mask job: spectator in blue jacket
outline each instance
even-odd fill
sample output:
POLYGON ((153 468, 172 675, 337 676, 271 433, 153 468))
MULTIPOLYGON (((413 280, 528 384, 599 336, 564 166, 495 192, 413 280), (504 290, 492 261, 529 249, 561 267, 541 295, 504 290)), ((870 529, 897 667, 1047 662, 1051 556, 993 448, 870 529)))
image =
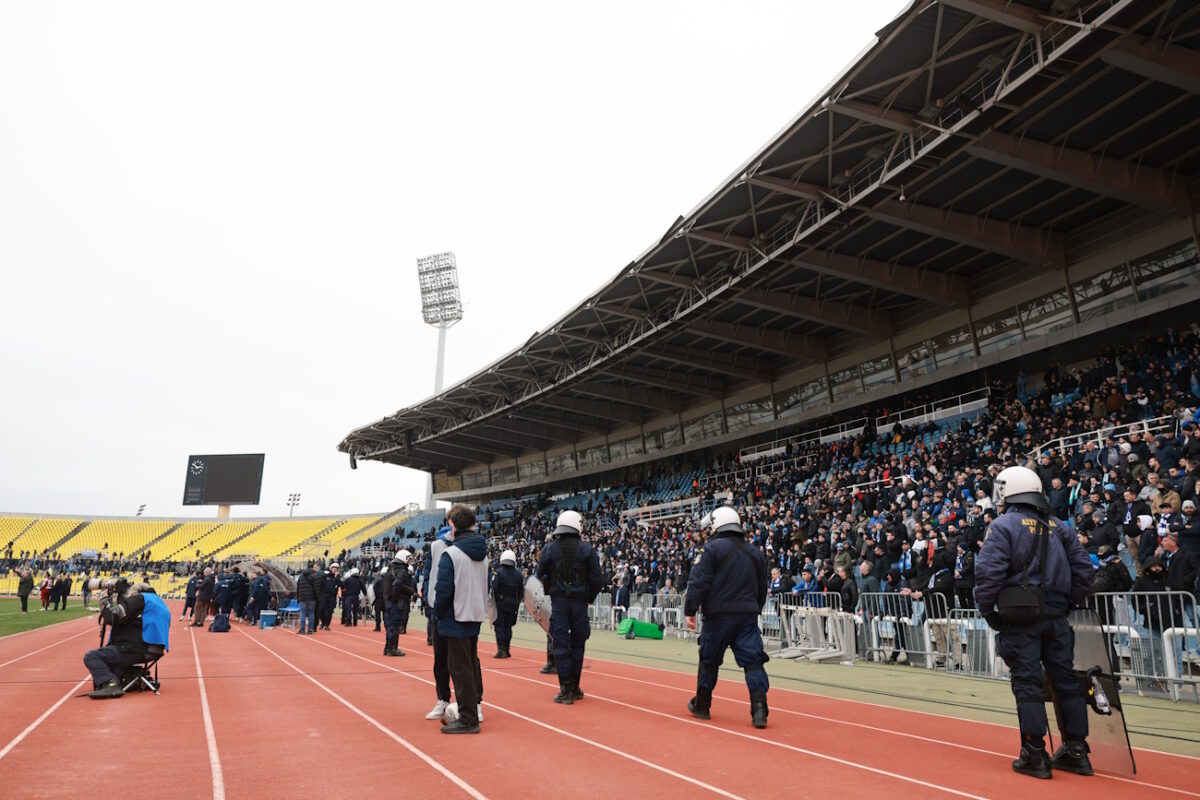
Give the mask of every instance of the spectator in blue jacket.
POLYGON ((478 637, 482 621, 487 617, 488 570, 487 545, 483 538, 475 532, 475 515, 466 505, 457 504, 447 513, 454 530, 452 542, 441 555, 436 572, 434 612, 437 634, 446 640, 447 666, 453 684, 458 710, 458 718, 443 725, 441 731, 447 734, 480 733, 483 682, 477 651, 478 637))

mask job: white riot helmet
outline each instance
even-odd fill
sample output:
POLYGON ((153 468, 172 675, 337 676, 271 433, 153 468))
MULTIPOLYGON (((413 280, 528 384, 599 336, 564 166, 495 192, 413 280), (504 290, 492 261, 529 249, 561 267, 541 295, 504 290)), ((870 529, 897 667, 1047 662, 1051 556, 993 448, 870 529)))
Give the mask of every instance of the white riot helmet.
POLYGON ((744 533, 740 517, 734 508, 727 506, 720 506, 712 511, 710 518, 714 534, 729 531, 740 533, 744 533))
POLYGON ((412 556, 411 552, 405 549, 401 549, 395 555, 394 560, 401 562, 403 564, 409 564, 412 556))
POLYGON ((1007 504, 1022 504, 1030 506, 1049 514, 1051 509, 1043 491, 1041 480, 1033 470, 1023 466, 1014 466, 1002 470, 995 478, 993 494, 993 501, 997 509, 1007 504))
POLYGON ((509 549, 502 552, 499 560, 501 564, 509 564, 515 566, 516 562, 515 552, 509 549))
POLYGON ((577 512, 572 510, 562 511, 557 520, 556 527, 554 534, 556 536, 564 534, 573 535, 581 535, 584 526, 583 517, 577 512))

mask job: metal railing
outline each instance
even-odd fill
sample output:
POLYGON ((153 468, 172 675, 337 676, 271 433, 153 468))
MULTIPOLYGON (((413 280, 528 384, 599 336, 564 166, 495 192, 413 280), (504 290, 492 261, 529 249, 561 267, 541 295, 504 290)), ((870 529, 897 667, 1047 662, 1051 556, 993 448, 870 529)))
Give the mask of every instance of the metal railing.
POLYGON ((945 595, 927 593, 917 600, 910 594, 885 592, 860 594, 857 611, 862 617, 862 650, 867 660, 896 662, 902 654, 909 664, 931 669, 945 665, 949 639, 949 618, 945 595))
POLYGON ((1029 458, 1036 460, 1040 455, 1050 449, 1054 449, 1059 455, 1073 452, 1091 442, 1095 443, 1098 448, 1102 448, 1107 437, 1111 436, 1118 440, 1134 432, 1143 435, 1155 436, 1161 434, 1177 435, 1179 420, 1171 414, 1131 423, 1125 423, 1096 430, 1059 438, 1044 443, 1025 455, 1029 458))
POLYGON ((985 387, 957 395, 944 398, 902 410, 894 413, 876 417, 875 422, 877 432, 886 433, 897 423, 907 426, 926 423, 980 410, 987 407, 990 395, 990 388, 985 387))
POLYGON ((655 521, 693 515, 699 506, 699 499, 695 497, 687 497, 665 503, 625 510, 620 513, 621 524, 646 524, 655 521))
POLYGON ((788 445, 803 445, 813 443, 829 443, 861 434, 865 428, 868 420, 865 416, 851 421, 833 425, 814 431, 807 432, 742 449, 739 453, 739 459, 744 463, 784 453, 788 445))

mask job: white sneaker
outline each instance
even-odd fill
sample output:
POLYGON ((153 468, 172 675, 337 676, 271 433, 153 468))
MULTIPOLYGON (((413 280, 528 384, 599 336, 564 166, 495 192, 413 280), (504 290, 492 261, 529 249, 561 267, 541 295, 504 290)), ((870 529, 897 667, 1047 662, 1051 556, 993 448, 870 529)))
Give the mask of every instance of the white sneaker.
POLYGON ((432 710, 424 717, 428 720, 441 720, 449 704, 448 702, 439 700, 432 710))
POLYGON ((483 721, 483 717, 482 704, 477 705, 477 711, 478 721, 481 722, 483 721))

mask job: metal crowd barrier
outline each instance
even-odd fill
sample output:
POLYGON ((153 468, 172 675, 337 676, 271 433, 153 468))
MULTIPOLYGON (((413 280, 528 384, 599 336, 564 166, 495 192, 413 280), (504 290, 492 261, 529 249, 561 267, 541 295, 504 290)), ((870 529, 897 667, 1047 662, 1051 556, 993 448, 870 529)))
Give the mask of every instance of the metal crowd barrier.
POLYGON ((1195 701, 1200 701, 1200 657, 1198 646, 1200 619, 1195 598, 1190 592, 1133 593, 1098 593, 1089 599, 1089 604, 1099 615, 1116 676, 1143 696, 1167 697, 1176 702, 1185 694, 1195 701))
POLYGON ((858 650, 855 615, 841 610, 841 595, 833 593, 812 592, 801 594, 787 594, 778 596, 779 634, 780 647, 778 657, 823 661, 853 662, 858 650))
POLYGON ((896 662, 902 653, 908 663, 931 669, 945 665, 949 641, 950 623, 945 595, 927 594, 918 600, 909 595, 897 593, 861 593, 857 610, 862 616, 862 650, 867 660, 896 662))
POLYGON ((976 609, 956 609, 949 610, 947 648, 944 668, 950 673, 975 677, 1008 680, 1009 674, 1006 664, 997 654, 995 634, 976 609))

